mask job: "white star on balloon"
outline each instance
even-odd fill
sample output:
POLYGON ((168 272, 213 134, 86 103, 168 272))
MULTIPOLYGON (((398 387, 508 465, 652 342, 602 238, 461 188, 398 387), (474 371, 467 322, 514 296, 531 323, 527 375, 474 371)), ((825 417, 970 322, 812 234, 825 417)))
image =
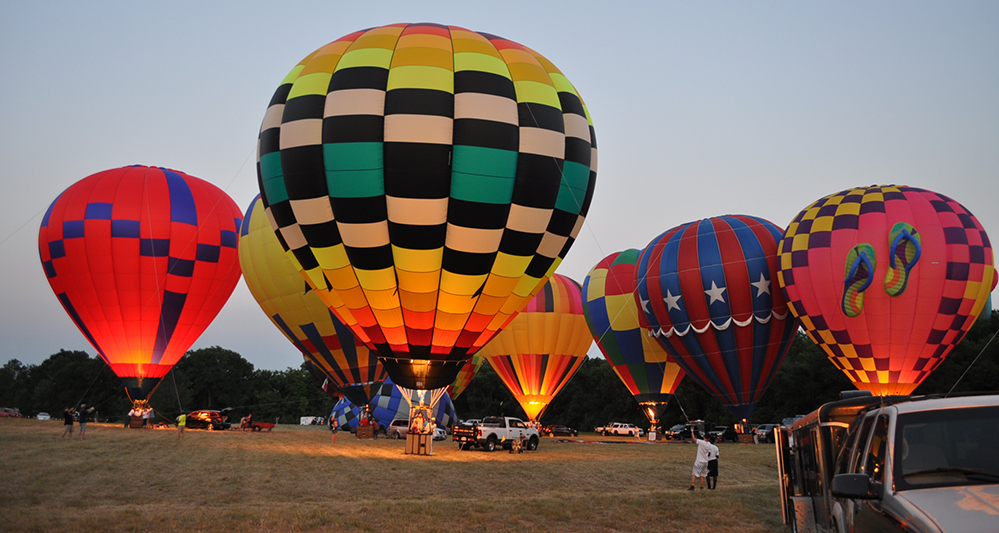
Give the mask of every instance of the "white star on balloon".
POLYGON ((760 273, 760 281, 751 283, 751 285, 755 287, 758 290, 757 297, 761 296, 764 293, 770 294, 770 281, 766 279, 763 273, 760 273))
POLYGON ((709 305, 714 303, 717 301, 725 302, 723 295, 726 289, 725 287, 718 288, 716 284, 713 280, 711 289, 704 291, 709 297, 709 305))
POLYGON ((680 310, 680 308, 677 302, 681 299, 682 295, 677 295, 675 296, 671 294, 670 290, 667 290, 667 295, 663 299, 667 306, 667 311, 674 309, 680 310))
POLYGON ((649 300, 643 299, 640 296, 639 298, 644 312, 649 313, 650 311, 648 304, 649 304, 649 300))

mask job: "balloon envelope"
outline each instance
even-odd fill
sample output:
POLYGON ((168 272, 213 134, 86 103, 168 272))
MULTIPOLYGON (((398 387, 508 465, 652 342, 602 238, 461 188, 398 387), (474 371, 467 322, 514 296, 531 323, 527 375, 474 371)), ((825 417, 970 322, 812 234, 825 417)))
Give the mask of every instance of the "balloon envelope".
POLYGON ((484 359, 481 355, 477 354, 463 364, 454 382, 447 389, 448 395, 453 399, 458 397, 469 385, 483 363, 484 359))
POLYGON ((531 299, 568 251, 587 213, 596 177, 595 139, 588 113, 575 89, 553 64, 529 48, 500 37, 436 24, 397 24, 351 33, 311 53, 288 74, 273 96, 259 135, 258 182, 271 223, 315 290, 342 321, 379 354, 395 382, 413 389, 432 389, 450 385, 465 360, 477 351, 531 299))
POLYGON ((684 375, 682 368, 669 357, 667 351, 651 334, 650 330, 641 324, 646 321, 636 298, 636 272, 640 250, 630 249, 609 255, 591 269, 584 281, 582 290, 585 297, 584 313, 591 333, 599 348, 617 375, 640 404, 653 425, 657 422, 684 375))
POLYGON ((352 332, 335 317, 305 281, 290 256, 285 253, 267 219, 259 195, 248 207, 240 232, 239 245, 239 258, 248 288, 268 318, 301 353, 305 358, 319 368, 329 380, 326 391, 335 390, 351 394, 361 405, 371 398, 366 394, 359 396, 353 391, 364 388, 348 386, 373 383, 380 385, 386 374, 376 355, 354 336, 352 332))
POLYGON ((237 236, 243 214, 229 196, 212 184, 178 171, 155 167, 133 166, 99 172, 75 183, 56 198, 44 216, 39 233, 39 251, 47 279, 67 313, 113 371, 122 379, 131 400, 145 400, 162 378, 185 353, 215 317, 233 291, 241 274, 237 256, 237 236))
POLYGON ((979 221, 958 202, 934 192, 906 186, 858 187, 827 196, 802 210, 789 225, 780 246, 780 282, 792 312, 799 317, 811 339, 825 351, 833 363, 859 388, 881 395, 906 395, 916 388, 942 361, 980 315, 996 282, 993 253, 989 240, 979 221))
MULTIPOLYGON (((371 408, 371 412, 381 428, 387 428, 394 419, 410 419, 410 405, 405 400, 404 396, 389 378, 384 383, 374 389, 372 397, 368 404, 371 408)), ((356 429, 359 423, 363 404, 358 406, 345 397, 335 405, 331 415, 336 417, 342 428, 356 429)), ((434 421, 438 427, 450 427, 456 418, 454 407, 450 397, 445 393, 441 398, 434 410, 434 421)), ((410 400, 415 404, 419 403, 420 397, 416 390, 410 400)))
POLYGON ((537 420, 582 363, 593 340, 584 318, 580 285, 567 277, 555 273, 521 313, 479 352, 489 363, 521 405, 529 419, 537 420))
POLYGON ((642 251, 636 273, 640 303, 654 334, 690 377, 722 402, 737 419, 748 419, 786 355, 798 325, 788 311, 783 295, 773 284, 777 271, 777 244, 784 231, 768 221, 745 215, 729 215, 688 223, 669 230, 655 239, 642 251))

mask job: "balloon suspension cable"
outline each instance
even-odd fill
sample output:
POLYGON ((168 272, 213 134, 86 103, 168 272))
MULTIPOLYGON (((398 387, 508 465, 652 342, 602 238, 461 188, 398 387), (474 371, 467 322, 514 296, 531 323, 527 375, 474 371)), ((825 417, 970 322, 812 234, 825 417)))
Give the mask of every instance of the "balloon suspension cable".
POLYGON ((992 336, 979 353, 954 384, 951 388, 944 396, 945 398, 949 396, 964 377, 968 372, 975 364, 999 333, 999 329, 992 335, 992 336))

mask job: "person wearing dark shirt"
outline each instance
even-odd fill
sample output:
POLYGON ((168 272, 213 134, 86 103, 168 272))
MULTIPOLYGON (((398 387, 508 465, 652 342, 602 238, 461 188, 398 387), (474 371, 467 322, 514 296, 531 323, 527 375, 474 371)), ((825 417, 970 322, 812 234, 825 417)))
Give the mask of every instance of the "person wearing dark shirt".
POLYGON ((73 428, 75 409, 65 408, 63 416, 64 424, 64 431, 61 438, 64 438, 68 433, 71 439, 73 435, 73 428))
POLYGON ((85 438, 85 434, 87 427, 87 421, 88 417, 95 409, 92 407, 88 409, 85 404, 81 404, 78 410, 79 418, 79 435, 81 440, 85 438))

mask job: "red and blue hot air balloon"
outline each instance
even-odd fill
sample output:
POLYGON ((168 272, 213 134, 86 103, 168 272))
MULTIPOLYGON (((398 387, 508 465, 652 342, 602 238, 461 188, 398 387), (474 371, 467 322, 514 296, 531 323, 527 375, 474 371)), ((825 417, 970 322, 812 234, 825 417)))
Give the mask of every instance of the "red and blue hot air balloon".
POLYGON ((784 296, 776 285, 778 243, 785 232, 764 219, 742 215, 729 215, 688 223, 669 230, 653 240, 641 254, 636 272, 639 300, 653 333, 690 377, 720 400, 736 418, 744 420, 748 418, 786 355, 799 323, 789 313, 784 296))
POLYGON ((99 172, 76 182, 55 199, 44 216, 39 233, 39 253, 50 286, 73 321, 124 384, 132 401, 146 400, 161 380, 207 327, 228 300, 241 275, 236 246, 243 212, 224 191, 205 181, 178 171, 155 167, 133 166, 99 172))

